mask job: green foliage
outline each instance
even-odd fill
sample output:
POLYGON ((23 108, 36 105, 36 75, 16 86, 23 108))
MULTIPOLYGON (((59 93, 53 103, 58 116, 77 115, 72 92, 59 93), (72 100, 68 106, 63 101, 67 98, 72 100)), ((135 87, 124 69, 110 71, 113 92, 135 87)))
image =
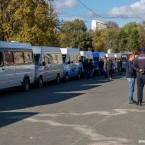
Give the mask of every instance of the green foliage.
POLYGON ((124 51, 128 51, 135 50, 141 47, 145 47, 145 22, 142 22, 142 24, 137 24, 134 22, 130 23, 128 23, 128 24, 121 28, 113 27, 108 29, 98 30, 94 31, 96 32, 92 32, 93 38, 93 46, 96 52, 97 51, 106 51, 109 47, 110 49, 110 42, 112 42, 112 49, 116 52, 124 51))
POLYGON ((82 50, 86 50, 89 48, 87 47, 92 47, 91 39, 91 35, 85 30, 87 30, 85 25, 83 21, 78 19, 73 20, 75 21, 68 21, 63 24, 60 28, 59 34, 60 42, 60 47, 65 47, 80 48, 82 50))
POLYGON ((56 29, 55 28, 57 27, 58 23, 57 15, 51 9, 52 13, 50 14, 49 6, 45 1, 39 0, 6 0, 4 1, 0 0, 0 24, 1 28, 0 33, 1 35, 0 40, 10 41, 13 40, 21 42, 27 42, 32 44, 33 45, 41 45, 54 46, 58 46, 58 42, 56 29))
POLYGON ((136 50, 141 47, 145 47, 145 22, 138 24, 134 22, 126 24, 123 28, 119 28, 117 23, 113 22, 108 22, 108 26, 107 29, 92 31, 91 30, 87 31, 84 21, 77 19, 73 21, 69 21, 65 22, 60 26, 57 16, 52 8, 47 4, 45 0, 0 0, 0 40, 9 41, 14 40, 20 42, 25 42, 30 43, 33 45, 37 45, 67 47, 80 48, 81 50, 102 51, 106 52, 110 47, 116 52, 136 50))

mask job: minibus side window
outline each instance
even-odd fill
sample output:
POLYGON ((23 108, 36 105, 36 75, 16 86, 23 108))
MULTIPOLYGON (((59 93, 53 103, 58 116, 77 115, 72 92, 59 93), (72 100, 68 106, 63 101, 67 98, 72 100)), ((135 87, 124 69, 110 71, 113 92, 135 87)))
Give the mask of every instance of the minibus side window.
POLYGON ((10 65, 14 64, 13 55, 12 51, 4 51, 4 64, 6 65, 10 65))
POLYGON ((61 65, 62 61, 62 55, 61 54, 57 54, 57 59, 59 64, 60 63, 61 65))
POLYGON ((24 55, 25 63, 28 64, 32 64, 33 62, 33 53, 30 51, 26 52, 25 50, 24 55))
POLYGON ((22 51, 15 51, 14 54, 14 58, 15 64, 24 64, 24 60, 23 53, 22 51))
POLYGON ((45 60, 47 64, 51 64, 52 62, 52 58, 50 54, 46 54, 45 56, 45 60))
POLYGON ((0 53, 0 66, 4 65, 3 64, 3 55, 1 51, 0 53))
POLYGON ((56 64, 57 62, 57 55, 55 54, 51 54, 52 58, 52 63, 56 64))

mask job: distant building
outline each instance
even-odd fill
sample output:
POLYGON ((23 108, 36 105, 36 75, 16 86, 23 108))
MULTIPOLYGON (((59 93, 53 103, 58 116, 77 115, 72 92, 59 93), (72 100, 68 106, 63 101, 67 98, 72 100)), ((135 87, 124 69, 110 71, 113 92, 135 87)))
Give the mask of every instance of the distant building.
POLYGON ((94 31, 98 29, 98 30, 102 29, 106 29, 107 27, 107 23, 97 20, 92 20, 91 27, 93 31, 94 29, 94 31))

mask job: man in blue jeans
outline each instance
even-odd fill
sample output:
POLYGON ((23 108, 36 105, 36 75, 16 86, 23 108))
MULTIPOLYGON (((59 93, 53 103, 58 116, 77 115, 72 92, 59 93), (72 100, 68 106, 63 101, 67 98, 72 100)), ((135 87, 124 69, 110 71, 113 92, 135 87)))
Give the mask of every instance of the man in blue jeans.
POLYGON ((136 72, 133 67, 133 62, 135 58, 135 55, 133 54, 131 55, 130 56, 127 63, 126 70, 126 77, 128 81, 129 85, 128 99, 129 103, 129 104, 133 104, 134 102, 133 96, 134 92, 135 80, 136 76, 136 72))

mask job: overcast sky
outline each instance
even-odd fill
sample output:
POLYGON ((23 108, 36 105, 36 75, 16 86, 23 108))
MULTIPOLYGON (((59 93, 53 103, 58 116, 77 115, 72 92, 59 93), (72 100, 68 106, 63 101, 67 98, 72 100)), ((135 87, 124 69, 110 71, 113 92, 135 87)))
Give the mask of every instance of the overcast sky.
POLYGON ((135 22, 139 23, 145 20, 145 0, 54 0, 52 3, 59 15, 58 15, 60 20, 64 20, 64 21, 68 20, 72 20, 76 18, 83 19, 88 29, 92 28, 91 27, 91 22, 93 19, 100 20, 105 22, 110 21, 116 22, 120 27, 124 26, 126 23, 131 22, 135 22))

